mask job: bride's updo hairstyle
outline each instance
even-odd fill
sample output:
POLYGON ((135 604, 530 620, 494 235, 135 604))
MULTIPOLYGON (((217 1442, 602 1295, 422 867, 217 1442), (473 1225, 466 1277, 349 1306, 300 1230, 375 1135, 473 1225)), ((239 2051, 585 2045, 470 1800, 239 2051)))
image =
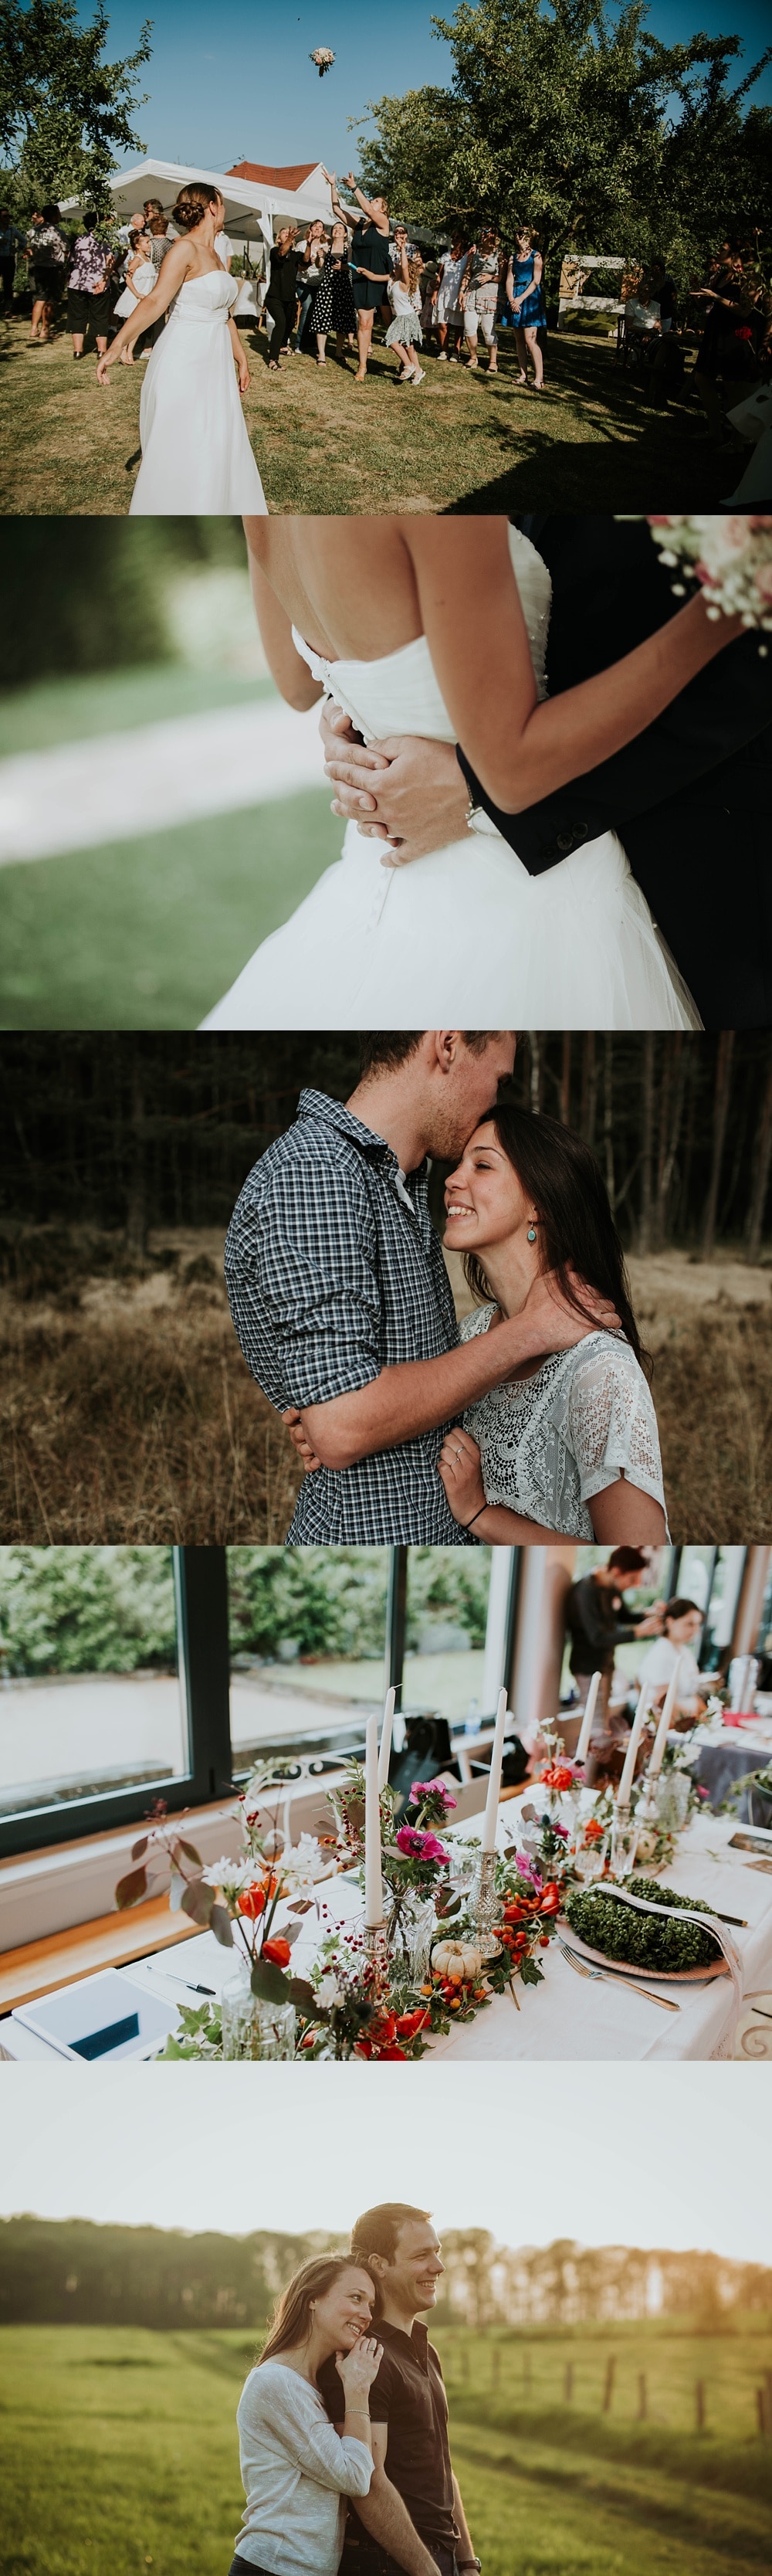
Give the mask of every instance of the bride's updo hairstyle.
POLYGON ((192 182, 181 189, 172 212, 171 220, 185 232, 190 232, 200 224, 211 206, 216 205, 220 198, 220 191, 211 184, 192 182))
MULTIPOLYGON (((312 2327, 312 2308, 315 2301, 323 2297, 346 2272, 369 2269, 350 2253, 320 2256, 307 2261, 294 2275, 277 2300, 266 2340, 259 2358, 261 2364, 284 2351, 307 2343, 312 2327)), ((373 2281, 374 2304, 376 2285, 373 2281)))
MULTIPOLYGON (((537 1212, 542 1271, 555 1273, 564 1299, 591 1323, 595 1320, 582 1300, 580 1281, 614 1306, 624 1335, 648 1377, 653 1365, 641 1342, 632 1306, 622 1246, 614 1223, 607 1191, 595 1156, 581 1138, 563 1124, 547 1116, 528 1113, 504 1103, 480 1124, 492 1125, 500 1145, 537 1212)), ((467 1283, 477 1301, 489 1301, 493 1294, 481 1260, 470 1254, 463 1259, 467 1283)))

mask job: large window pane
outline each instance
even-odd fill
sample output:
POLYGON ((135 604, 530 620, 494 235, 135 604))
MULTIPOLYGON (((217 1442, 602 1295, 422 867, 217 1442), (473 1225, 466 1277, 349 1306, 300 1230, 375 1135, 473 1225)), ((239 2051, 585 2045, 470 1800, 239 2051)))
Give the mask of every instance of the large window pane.
POLYGON ((306 1749, 328 1742, 343 1749, 361 1740, 366 1715, 383 1704, 389 1550, 234 1547, 227 1550, 228 1567, 231 1731, 234 1773, 243 1773, 251 1758, 302 1740, 306 1749))
POLYGON ((408 1548, 405 1662, 401 1706, 406 1715, 413 1711, 440 1712, 453 1726, 467 1722, 471 1728, 491 1711, 482 1707, 486 1629, 491 1571, 491 1549, 408 1548))
POLYGON ((681 1553, 678 1577, 678 1590, 681 1597, 691 1598, 706 1615, 699 1657, 701 1667, 713 1671, 723 1659, 730 1643, 745 1559, 745 1548, 736 1546, 716 1549, 685 1547, 681 1553))
POLYGON ((177 1626, 172 1553, 170 1549, 117 1547, 0 1548, 0 1815, 47 1807, 181 1777, 188 1769, 187 1733, 177 1664, 177 1626))

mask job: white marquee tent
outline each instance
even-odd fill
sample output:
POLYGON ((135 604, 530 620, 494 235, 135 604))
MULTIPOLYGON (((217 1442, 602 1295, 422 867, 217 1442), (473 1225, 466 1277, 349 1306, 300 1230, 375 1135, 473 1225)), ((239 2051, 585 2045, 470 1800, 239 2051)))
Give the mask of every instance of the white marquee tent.
MULTIPOLYGON (((304 224, 318 217, 330 224, 332 217, 330 191, 318 164, 296 191, 280 190, 261 180, 251 180, 194 166, 187 167, 152 158, 116 174, 109 184, 115 215, 124 220, 150 196, 158 196, 165 212, 170 213, 179 190, 189 181, 202 180, 215 186, 225 201, 225 229, 234 240, 245 244, 270 245, 274 237, 274 219, 304 224)), ((79 212, 79 201, 74 198, 62 203, 63 214, 79 212)))

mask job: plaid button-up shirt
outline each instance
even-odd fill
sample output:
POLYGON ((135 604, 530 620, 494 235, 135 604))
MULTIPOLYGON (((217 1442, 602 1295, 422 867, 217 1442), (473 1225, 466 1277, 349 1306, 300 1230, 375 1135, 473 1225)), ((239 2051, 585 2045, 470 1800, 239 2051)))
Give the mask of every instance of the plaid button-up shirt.
MULTIPOLYGON (((227 1234, 225 1267, 232 1318, 249 1368, 276 1410, 320 1404, 372 1382, 389 1366, 438 1356, 458 1342, 454 1302, 442 1252, 429 1216, 426 1164, 407 1183, 410 1206, 401 1195, 399 1164, 393 1149, 339 1104, 313 1089, 301 1094, 296 1123, 257 1161, 242 1190, 227 1234)), ((436 1466, 445 1431, 440 1427, 339 1470, 321 1468, 304 1478, 287 1543, 321 1544, 469 1543, 449 1510, 436 1466)))

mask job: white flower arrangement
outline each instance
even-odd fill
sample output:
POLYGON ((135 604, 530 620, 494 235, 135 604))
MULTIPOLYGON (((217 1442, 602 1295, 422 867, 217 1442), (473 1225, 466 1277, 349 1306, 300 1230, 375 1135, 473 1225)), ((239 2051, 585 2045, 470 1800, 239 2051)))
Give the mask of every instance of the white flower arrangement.
POLYGON ((309 58, 317 68, 320 79, 330 69, 335 59, 334 51, 327 47, 317 47, 311 51, 309 58))
MULTIPOLYGON (((686 571, 699 583, 705 596, 708 616, 715 621, 721 614, 739 617, 746 628, 760 634, 772 633, 772 515, 745 514, 722 517, 675 514, 647 516, 663 564, 669 569, 686 571)), ((671 587, 678 598, 686 595, 686 584, 676 580, 671 587)), ((759 652, 766 654, 769 647, 761 642, 759 652)))

